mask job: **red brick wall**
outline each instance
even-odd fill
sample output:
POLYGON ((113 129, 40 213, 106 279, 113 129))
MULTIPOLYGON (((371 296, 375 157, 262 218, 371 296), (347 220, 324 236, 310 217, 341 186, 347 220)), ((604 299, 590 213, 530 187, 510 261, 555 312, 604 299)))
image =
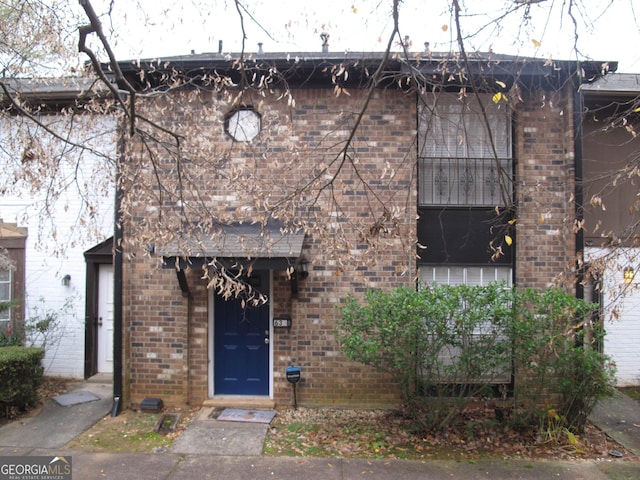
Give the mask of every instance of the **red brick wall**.
MULTIPOLYGON (((300 404, 378 405, 393 403, 398 399, 397 388, 388 378, 345 359, 333 335, 340 300, 350 294, 359 294, 369 287, 389 288, 413 283, 415 267, 413 256, 416 218, 415 151, 416 110, 414 98, 396 90, 376 91, 356 133, 346 160, 338 155, 365 99, 358 91, 336 97, 330 88, 294 92, 295 106, 268 98, 259 105, 264 128, 259 140, 246 144, 233 143, 224 133, 222 119, 231 106, 208 93, 191 93, 181 99, 182 105, 195 100, 188 112, 168 108, 164 117, 165 126, 181 124, 183 131, 207 139, 206 154, 184 146, 199 161, 183 165, 185 177, 191 167, 191 180, 215 216, 225 222, 258 208, 254 199, 268 195, 273 202, 327 168, 319 183, 327 183, 327 172, 336 175, 331 187, 318 194, 317 186, 303 195, 307 200, 319 197, 314 205, 297 206, 308 231, 303 254, 311 261, 309 278, 300 281, 298 298, 292 299, 290 284, 283 271, 274 271, 273 315, 288 314, 294 319, 291 331, 277 329, 272 337, 274 398, 278 405, 291 403, 291 387, 284 377, 285 368, 293 363, 302 367, 302 380, 297 389, 300 404), (234 185, 224 179, 236 174, 234 185), (376 191, 367 191, 362 179, 376 191)), ((135 256, 126 253, 124 289, 126 381, 133 404, 149 396, 161 397, 167 403, 200 403, 208 397, 208 291, 199 271, 186 274, 193 298, 189 301, 181 295, 175 271, 157 268, 157 260, 137 251, 135 256)), ((126 207, 132 211, 129 238, 143 244, 152 243, 153 238, 141 240, 134 228, 142 222, 160 220, 159 211, 164 211, 162 221, 170 223, 170 202, 159 206, 159 197, 138 192, 126 207)), ((142 168, 136 178, 153 178, 151 168, 142 168)), ((137 155, 142 146, 132 141, 129 151, 137 155)), ((135 165, 145 163, 135 156, 135 165)))
POLYGON ((523 95, 523 101, 517 108, 515 123, 516 195, 517 202, 516 282, 519 286, 541 288, 549 287, 562 274, 573 267, 576 257, 576 246, 573 225, 575 210, 573 202, 575 187, 573 112, 571 90, 567 88, 557 93, 536 91, 523 95))
POLYGON ((137 403, 147 397, 160 397, 166 404, 186 402, 187 390, 187 301, 181 295, 175 272, 171 270, 157 270, 149 267, 148 262, 140 261, 136 258, 125 262, 124 298, 124 333, 125 383, 130 389, 130 401, 137 403))
MULTIPOLYGON (((525 95, 523 103, 519 106, 516 118, 516 189, 517 195, 516 284, 521 287, 545 288, 555 284, 571 289, 572 277, 563 274, 573 271, 576 259, 576 238, 573 227, 575 216, 573 197, 575 190, 575 177, 573 132, 573 108, 571 91, 567 89, 556 93, 538 91, 525 95)), ((520 402, 527 401, 528 378, 529 372, 527 365, 515 365, 515 392, 520 402)), ((549 385, 549 401, 553 403, 553 385, 549 385)))
MULTIPOLYGON (((348 159, 339 155, 364 100, 361 91, 336 97, 331 89, 309 89, 294 92, 295 106, 271 97, 252 101, 262 114, 264 128, 258 140, 247 144, 233 143, 223 132, 223 116, 231 108, 224 97, 205 92, 192 92, 180 98, 180 108, 165 108, 164 124, 202 140, 197 148, 184 143, 182 171, 216 220, 249 219, 265 204, 258 201, 267 198, 270 206, 319 173, 320 183, 330 182, 327 173, 338 174, 321 194, 315 187, 298 196, 300 203, 291 206, 308 230, 303 253, 310 262, 308 278, 299 282, 299 296, 292 299, 289 281, 283 271, 273 272, 273 315, 290 314, 293 322, 292 330, 278 329, 272 334, 274 399, 279 406, 291 403, 291 387, 284 377, 285 368, 293 363, 302 367, 302 380, 298 386, 298 403, 305 405, 373 406, 398 403, 398 390, 392 379, 345 359, 333 334, 340 301, 349 294, 360 295, 367 287, 382 288, 415 284, 414 248, 416 223, 416 98, 394 89, 376 91, 351 145, 348 159), (376 190, 369 192, 361 179, 376 190)), ((209 349, 208 291, 199 271, 187 273, 192 299, 182 297, 174 269, 158 269, 158 261, 127 244, 125 248, 124 317, 125 386, 130 389, 129 401, 136 403, 149 396, 161 397, 167 403, 200 403, 208 397, 209 349)), ((525 95, 515 114, 516 195, 518 203, 516 282, 522 286, 545 287, 572 262, 576 248, 572 231, 573 154, 571 98, 569 91, 554 95, 537 92, 525 95)), ((148 245, 154 237, 142 238, 134 229, 137 224, 159 222, 171 226, 175 201, 161 204, 158 195, 136 193, 135 202, 128 204, 130 239, 148 245)), ((143 166, 137 177, 154 179, 153 170, 143 166)), ((170 161, 157 153, 167 172, 176 175, 170 161)), ((130 152, 144 151, 135 141, 130 152)))

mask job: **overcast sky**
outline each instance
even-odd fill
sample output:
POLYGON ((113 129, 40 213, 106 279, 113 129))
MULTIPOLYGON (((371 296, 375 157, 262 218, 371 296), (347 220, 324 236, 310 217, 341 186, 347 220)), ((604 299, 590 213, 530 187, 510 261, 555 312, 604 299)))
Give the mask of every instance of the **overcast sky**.
MULTIPOLYGON (((330 51, 383 51, 392 28, 390 0, 245 0, 248 9, 243 12, 247 35, 245 51, 257 51, 259 41, 268 52, 312 52, 321 50, 320 32, 329 32, 330 51)), ((104 17, 105 27, 112 27, 120 34, 115 46, 119 58, 150 58, 217 51, 220 39, 225 52, 238 52, 241 46, 240 20, 233 0, 115 0, 111 24, 104 17)), ((528 20, 522 7, 498 28, 491 20, 503 14, 506 7, 525 0, 465 0, 477 10, 467 11, 462 20, 468 34, 477 33, 469 42, 467 49, 568 60, 575 58, 573 22, 567 14, 567 0, 542 0, 530 6, 528 20)), ((618 71, 640 73, 640 4, 634 12, 634 0, 574 0, 572 13, 578 25, 578 46, 581 59, 616 60, 620 63, 618 71), (585 23, 594 24, 593 28, 586 28, 585 23)), ((400 31, 411 38, 414 50, 423 50, 426 41, 434 52, 456 50, 454 22, 446 0, 403 0, 400 13, 400 31)), ((93 0, 97 12, 106 12, 112 0, 93 0)))

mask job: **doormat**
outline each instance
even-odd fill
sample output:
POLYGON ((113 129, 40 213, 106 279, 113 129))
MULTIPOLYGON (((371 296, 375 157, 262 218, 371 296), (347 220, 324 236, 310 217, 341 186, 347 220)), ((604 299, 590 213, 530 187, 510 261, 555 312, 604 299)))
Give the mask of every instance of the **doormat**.
POLYGON ((73 392, 57 396, 53 398, 59 405, 65 407, 88 402, 99 400, 100 398, 94 394, 88 391, 79 390, 73 392))
POLYGON ((269 424, 274 417, 276 413, 275 411, 267 410, 251 410, 239 409, 225 408, 221 413, 214 410, 209 416, 211 418, 215 418, 220 421, 241 422, 269 424))

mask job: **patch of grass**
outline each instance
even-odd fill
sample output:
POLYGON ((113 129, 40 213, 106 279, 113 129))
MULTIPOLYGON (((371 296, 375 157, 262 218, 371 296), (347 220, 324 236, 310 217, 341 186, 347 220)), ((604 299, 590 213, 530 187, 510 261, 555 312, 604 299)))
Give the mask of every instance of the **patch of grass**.
POLYGON ((76 438, 69 444, 69 448, 92 451, 131 452, 147 453, 170 447, 173 441, 185 427, 192 417, 189 412, 181 417, 181 424, 177 431, 166 435, 156 433, 154 429, 161 415, 160 413, 150 413, 131 410, 126 410, 116 417, 106 416, 95 425, 76 438))
POLYGON ((640 402, 640 386, 635 386, 631 387, 622 387, 618 388, 618 390, 626 395, 639 402, 640 402))
POLYGON ((630 462, 624 463, 613 462, 611 463, 599 463, 598 468, 611 480, 637 480, 638 476, 638 464, 630 462))
POLYGON ((320 430, 320 426, 316 424, 308 424, 301 421, 291 421, 293 422, 281 426, 283 427, 279 435, 280 441, 276 442, 265 442, 263 454, 274 456, 317 456, 322 457, 327 456, 324 447, 317 445, 313 445, 306 441, 310 437, 316 437, 320 430))

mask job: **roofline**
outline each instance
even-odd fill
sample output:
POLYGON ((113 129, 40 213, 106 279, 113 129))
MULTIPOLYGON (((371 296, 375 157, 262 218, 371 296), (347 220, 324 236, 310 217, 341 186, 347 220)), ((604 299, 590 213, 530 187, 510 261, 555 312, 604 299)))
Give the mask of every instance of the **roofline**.
MULTIPOLYGON (((54 102, 66 102, 79 101, 102 97, 106 96, 109 92, 108 88, 100 81, 96 79, 90 79, 86 77, 65 77, 61 78, 8 78, 0 80, 12 94, 19 96, 26 100, 31 102, 36 101, 45 103, 54 102)), ((0 102, 6 102, 5 94, 0 89, 0 102)))
MULTIPOLYGON (((225 74, 238 73, 237 60, 242 57, 249 68, 258 69, 267 65, 277 68, 281 72, 296 72, 300 80, 325 80, 328 75, 323 68, 347 62, 352 66, 366 67, 370 70, 380 64, 386 56, 385 52, 293 52, 267 53, 207 53, 137 60, 125 60, 117 63, 127 78, 137 78, 141 69, 150 74, 175 69, 187 75, 215 71, 225 74)), ((466 57, 474 74, 496 77, 524 76, 529 79, 537 77, 550 79, 559 75, 565 78, 580 72, 579 81, 585 94, 596 94, 601 93, 627 95, 639 93, 633 88, 627 89, 600 84, 592 87, 594 81, 616 71, 619 63, 612 61, 578 61, 555 60, 498 54, 490 52, 473 52, 466 57)), ((0 79, 7 89, 29 101, 50 102, 71 102, 106 96, 110 93, 108 88, 95 78, 81 77, 65 77, 61 78, 14 78, 0 79)), ((390 54, 387 64, 389 72, 406 74, 413 68, 430 75, 442 75, 444 71, 451 74, 460 73, 459 54, 434 52, 413 54, 408 61, 397 52, 390 54)), ((103 70, 109 77, 113 77, 108 64, 103 64, 103 70)), ((0 102, 6 102, 5 95, 0 90, 0 102)))
MULTIPOLYGON (((299 63, 324 61, 330 63, 338 61, 355 60, 374 62, 379 62, 387 56, 387 52, 360 51, 356 52, 348 51, 342 53, 336 52, 285 52, 263 53, 246 52, 224 53, 205 53, 141 59, 130 59, 117 62, 124 71, 133 66, 137 69, 145 65, 149 66, 155 64, 155 68, 166 68, 170 65, 207 65, 228 66, 232 63, 236 63, 242 57, 246 63, 256 63, 270 61, 275 61, 287 63, 299 63)), ((467 58, 470 62, 521 63, 543 63, 567 64, 576 65, 577 60, 555 60, 547 58, 500 54, 492 52, 472 52, 467 54, 467 58)), ((409 52, 409 60, 413 63, 440 63, 444 61, 456 62, 460 60, 461 55, 453 52, 433 52, 415 53, 409 52)), ((612 66, 609 70, 614 72, 617 68, 618 61, 604 61, 591 60, 578 62, 582 65, 594 64, 599 67, 606 63, 612 66)), ((399 52, 390 52, 389 57, 397 62, 406 63, 406 58, 399 52)))
POLYGON ((25 227, 20 227, 15 223, 10 223, 4 222, 0 217, 0 238, 4 239, 15 238, 25 238, 28 233, 28 229, 25 227))
POLYGON ((617 96, 634 97, 640 95, 640 74, 619 73, 615 73, 611 75, 600 79, 598 81, 583 85, 580 88, 581 92, 590 97, 595 96, 617 96))
MULTIPOLYGON (((462 73, 483 76, 502 77, 521 82, 540 82, 542 78, 548 86, 560 86, 569 78, 574 77, 576 84, 591 82, 617 69, 618 63, 614 61, 592 61, 554 60, 498 54, 491 52, 476 52, 468 54, 463 66, 459 53, 423 53, 411 54, 409 59, 403 58, 400 53, 391 53, 388 57, 385 52, 362 52, 324 53, 320 52, 276 53, 207 53, 124 61, 118 62, 118 66, 128 80, 142 90, 145 86, 139 79, 140 72, 145 71, 145 79, 152 87, 161 85, 162 73, 173 72, 192 78, 213 73, 238 77, 238 63, 241 58, 248 70, 262 70, 268 67, 275 68, 285 76, 289 82, 307 83, 330 79, 332 72, 326 68, 346 63, 351 67, 359 67, 361 79, 370 74, 387 58, 387 73, 392 74, 406 74, 415 69, 431 76, 443 77, 462 73)), ((350 72, 351 84, 358 80, 358 74, 350 72)), ((104 71, 110 71, 109 64, 103 64, 104 71)))

